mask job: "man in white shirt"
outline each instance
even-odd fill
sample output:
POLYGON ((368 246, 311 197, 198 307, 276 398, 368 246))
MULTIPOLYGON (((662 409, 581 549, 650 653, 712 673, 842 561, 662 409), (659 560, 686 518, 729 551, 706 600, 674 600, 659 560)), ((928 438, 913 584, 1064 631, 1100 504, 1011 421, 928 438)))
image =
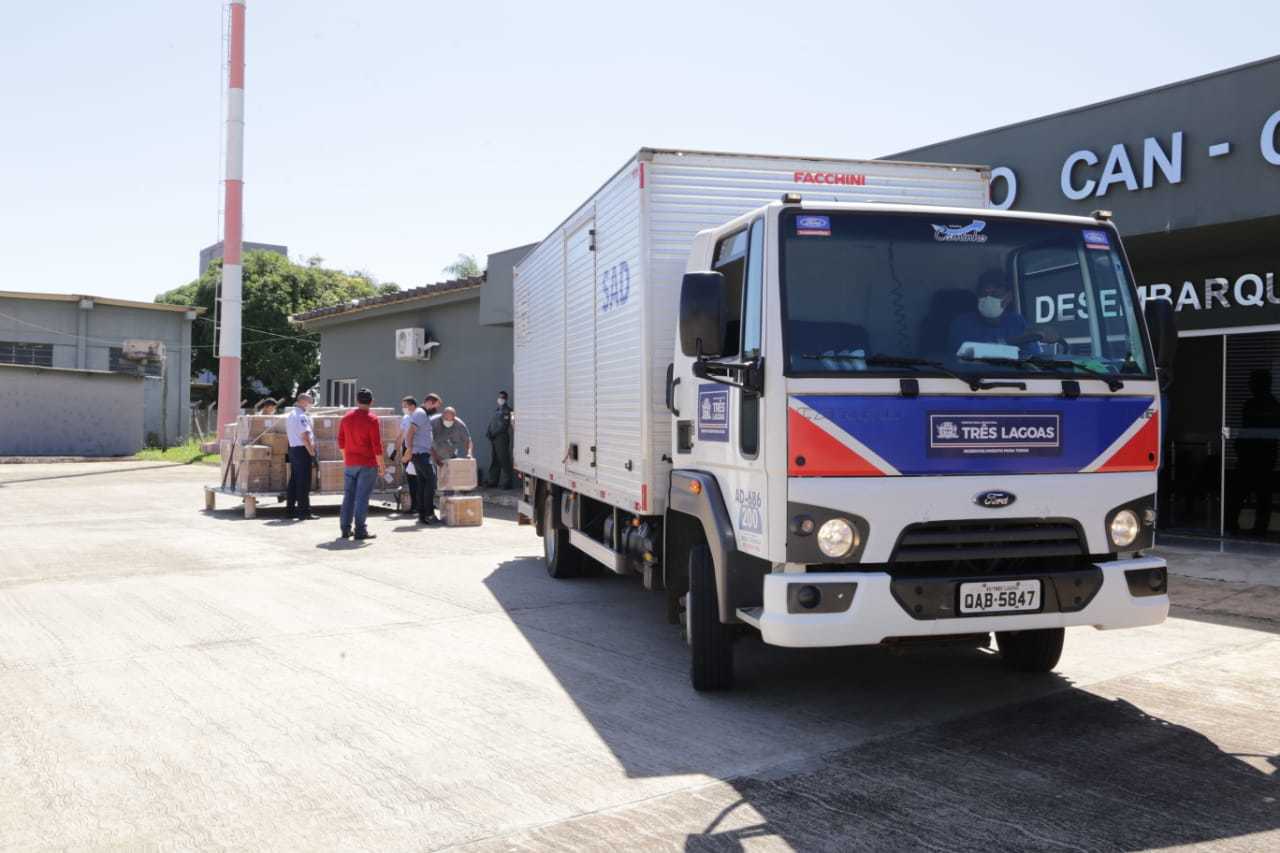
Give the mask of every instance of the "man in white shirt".
POLYGON ((307 412, 314 400, 308 392, 298 393, 295 405, 286 418, 286 430, 288 442, 288 460, 291 467, 287 493, 287 510, 290 516, 300 521, 319 518, 311 513, 309 499, 313 463, 316 453, 315 438, 310 417, 307 412))
MULTIPOLYGON (((403 416, 400 423, 397 450, 399 458, 406 469, 412 464, 412 452, 410 444, 410 432, 412 415, 418 409, 417 400, 411 396, 404 396, 402 400, 402 412, 403 416)), ((411 500, 409 514, 418 517, 419 489, 418 480, 414 466, 415 473, 410 473, 406 470, 405 478, 407 487, 411 500)))

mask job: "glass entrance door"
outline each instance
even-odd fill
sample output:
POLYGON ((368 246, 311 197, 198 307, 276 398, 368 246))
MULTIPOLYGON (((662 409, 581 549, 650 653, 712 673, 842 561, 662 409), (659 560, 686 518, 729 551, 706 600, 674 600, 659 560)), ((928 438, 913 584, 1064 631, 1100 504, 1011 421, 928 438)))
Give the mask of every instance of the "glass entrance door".
POLYGON ((1226 336, 1223 409, 1224 535, 1280 541, 1280 506, 1276 506, 1277 462, 1280 453, 1280 373, 1280 332, 1251 333, 1226 336))
POLYGON ((1167 398, 1164 457, 1159 484, 1159 516, 1161 530, 1219 536, 1222 528, 1222 436, 1224 340, 1222 335, 1180 338, 1174 363, 1173 383, 1167 398))

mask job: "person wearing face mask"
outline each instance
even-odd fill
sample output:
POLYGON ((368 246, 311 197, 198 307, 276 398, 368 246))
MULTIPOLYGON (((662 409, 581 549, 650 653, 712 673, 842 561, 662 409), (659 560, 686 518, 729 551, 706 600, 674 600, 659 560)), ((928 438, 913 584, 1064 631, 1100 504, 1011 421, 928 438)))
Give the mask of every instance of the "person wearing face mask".
POLYGON ((949 335, 950 352, 957 353, 965 343, 991 343, 1012 345, 1024 348, 1036 341, 1054 342, 1058 338, 1051 330, 1028 331, 1025 318, 1011 307, 1013 294, 1002 272, 996 268, 984 272, 979 276, 977 288, 977 310, 957 316, 951 323, 949 335))
POLYGON ((432 419, 432 453, 437 465, 448 459, 459 458, 471 458, 473 450, 473 445, 468 428, 464 421, 457 417, 455 409, 451 406, 444 408, 438 420, 432 419))
POLYGON ((428 409, 433 399, 438 405, 439 397, 429 394, 424 400, 424 407, 408 407, 408 419, 404 438, 406 450, 415 470, 413 504, 419 524, 434 525, 438 520, 434 510, 436 477, 431 458, 434 423, 428 409))
POLYGON ((512 465, 512 441, 511 426, 512 410, 508 402, 508 394, 504 391, 500 391, 497 398, 497 407, 490 419, 486 432, 491 448, 491 460, 486 485, 504 490, 510 490, 513 478, 512 465))

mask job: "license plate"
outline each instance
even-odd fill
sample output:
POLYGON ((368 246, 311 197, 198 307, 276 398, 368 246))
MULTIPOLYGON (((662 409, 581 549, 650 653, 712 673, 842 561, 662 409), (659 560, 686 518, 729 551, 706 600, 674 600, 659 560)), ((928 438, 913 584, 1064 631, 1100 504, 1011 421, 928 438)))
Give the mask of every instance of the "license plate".
POLYGON ((1039 610, 1041 605, 1041 580, 1012 580, 1007 581, 973 582, 960 584, 960 614, 1023 612, 1039 610))

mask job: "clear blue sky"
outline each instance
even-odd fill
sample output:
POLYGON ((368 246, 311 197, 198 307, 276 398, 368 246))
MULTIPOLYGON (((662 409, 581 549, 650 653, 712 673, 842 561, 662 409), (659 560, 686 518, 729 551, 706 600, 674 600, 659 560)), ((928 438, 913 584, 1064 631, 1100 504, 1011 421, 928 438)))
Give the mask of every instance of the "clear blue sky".
MULTIPOLYGON (((873 157, 1190 77, 1276 53, 1280 3, 929 3, 775 2, 696 3, 423 2, 419 0, 248 0, 245 239, 288 244, 294 257, 321 255, 328 264, 412 286, 436 280, 458 252, 485 253, 539 239, 641 145, 854 157, 873 157)), ((221 105, 219 0, 134 0, 122 3, 50 2, 11 4, 0 32, 0 187, 0 289, 86 293, 144 300, 195 277, 198 250, 217 239, 221 105)))

